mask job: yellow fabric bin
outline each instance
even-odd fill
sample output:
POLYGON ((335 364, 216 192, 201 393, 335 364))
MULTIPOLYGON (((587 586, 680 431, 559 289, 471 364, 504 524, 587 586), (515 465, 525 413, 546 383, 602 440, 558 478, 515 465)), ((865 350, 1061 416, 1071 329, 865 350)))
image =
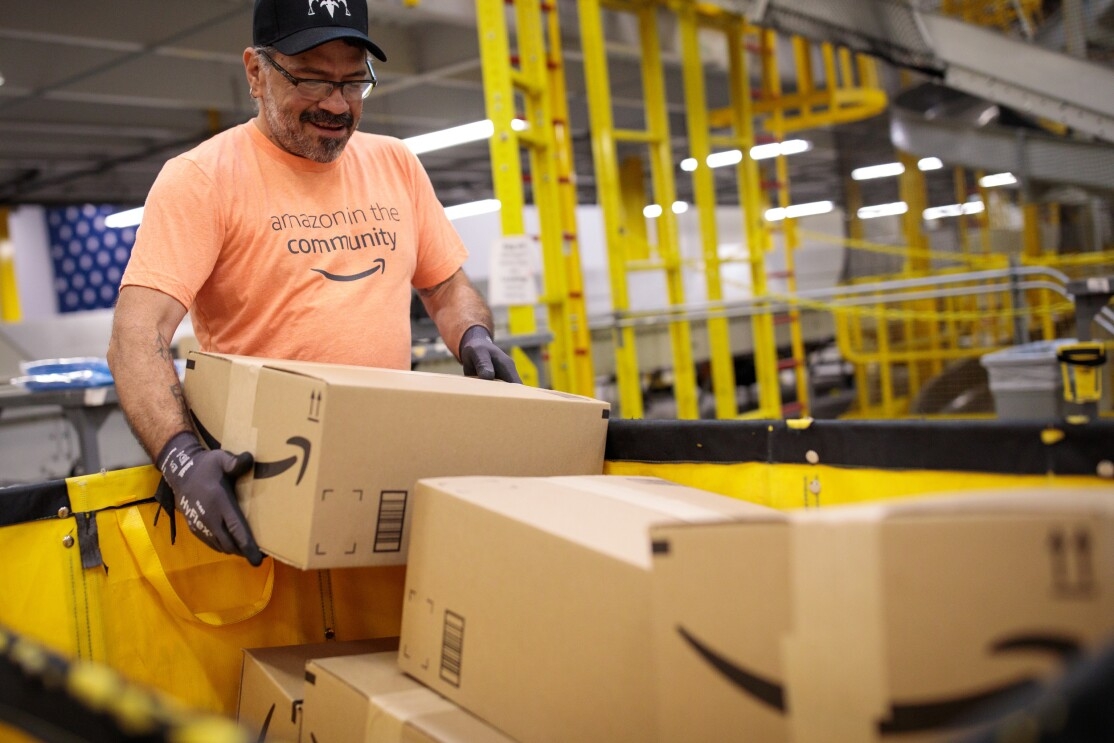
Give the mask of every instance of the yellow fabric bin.
POLYGON ((153 467, 139 467, 0 491, 0 624, 68 658, 100 661, 134 682, 161 690, 199 710, 235 714, 242 648, 396 636, 400 628, 404 567, 300 571, 268 558, 256 569, 242 558, 213 552, 184 528, 178 529, 176 543, 170 545, 168 517, 164 512, 156 524, 157 505, 151 499, 160 477, 153 467))

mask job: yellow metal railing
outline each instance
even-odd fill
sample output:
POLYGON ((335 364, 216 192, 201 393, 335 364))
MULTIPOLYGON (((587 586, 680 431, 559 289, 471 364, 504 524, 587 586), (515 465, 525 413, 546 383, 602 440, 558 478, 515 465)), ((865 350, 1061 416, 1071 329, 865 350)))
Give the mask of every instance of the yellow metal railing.
POLYGON ((940 8, 942 13, 958 18, 966 22, 1006 30, 1010 30, 1019 25, 1027 36, 1043 17, 1044 0, 943 0, 940 8))
MULTIPOLYGON (((1022 342, 1071 337, 1074 333, 1074 306, 1046 280, 1012 283, 999 278, 980 278, 969 282, 955 281, 972 271, 1007 270, 1011 262, 1006 254, 954 253, 883 245, 810 233, 810 239, 844 243, 846 250, 900 255, 918 262, 933 261, 937 265, 918 274, 950 287, 951 292, 932 297, 903 298, 906 294, 883 289, 868 295, 872 303, 851 309, 832 307, 837 343, 842 358, 854 366, 857 398, 854 414, 865 417, 897 417, 913 413, 908 406, 930 383, 938 385, 941 375, 955 372, 955 363, 1022 342), (950 261, 950 268, 938 265, 950 261)), ((1110 267, 1114 252, 1075 255, 1042 255, 1013 262, 1019 266, 1052 268, 1061 277, 1077 275, 1080 270, 1096 274, 1110 267)), ((905 271, 894 275, 861 277, 850 284, 848 289, 893 286, 914 279, 918 275, 905 271)), ((977 377, 966 381, 974 389, 977 377)))

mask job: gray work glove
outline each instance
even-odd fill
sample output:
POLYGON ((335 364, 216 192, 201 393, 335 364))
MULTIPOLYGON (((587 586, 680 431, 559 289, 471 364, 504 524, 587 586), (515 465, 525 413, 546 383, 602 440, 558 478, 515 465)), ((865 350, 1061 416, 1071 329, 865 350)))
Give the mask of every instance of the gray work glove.
POLYGON ((512 358, 494 343, 490 333, 484 325, 474 325, 464 332, 460 342, 459 355, 465 375, 488 380, 497 379, 508 382, 522 383, 512 358))
POLYGON ((174 494, 174 506, 184 517, 191 531, 200 539, 215 550, 226 553, 243 555, 254 567, 262 563, 263 556, 252 535, 237 501, 233 486, 234 481, 253 467, 253 456, 249 453, 233 454, 227 451, 205 449, 192 432, 183 431, 171 438, 158 455, 157 465, 174 494))

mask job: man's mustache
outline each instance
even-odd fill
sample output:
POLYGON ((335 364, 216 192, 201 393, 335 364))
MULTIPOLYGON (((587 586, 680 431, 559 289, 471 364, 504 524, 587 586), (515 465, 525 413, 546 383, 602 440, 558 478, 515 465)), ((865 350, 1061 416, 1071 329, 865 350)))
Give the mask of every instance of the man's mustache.
POLYGON ((307 111, 302 113, 300 117, 302 122, 318 125, 334 127, 339 126, 346 128, 351 128, 353 124, 353 116, 349 113, 334 115, 327 112, 319 111, 311 112, 307 111))

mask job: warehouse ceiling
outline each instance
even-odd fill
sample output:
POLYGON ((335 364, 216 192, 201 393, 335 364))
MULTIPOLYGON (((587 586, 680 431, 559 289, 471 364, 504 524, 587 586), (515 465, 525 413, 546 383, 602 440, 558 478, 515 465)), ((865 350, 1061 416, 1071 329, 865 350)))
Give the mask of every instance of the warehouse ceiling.
MULTIPOLYGON (((141 204, 162 163, 217 131, 254 116, 242 65, 242 52, 249 43, 252 0, 114 0, 111 4, 70 0, 46 3, 6 3, 0 37, 0 204, 141 204)), ((386 51, 390 61, 377 67, 381 82, 366 103, 361 129, 404 138, 485 118, 474 3, 469 0, 370 0, 371 35, 386 51)), ((793 202, 840 198, 843 176, 852 167, 893 160, 885 115, 866 122, 804 133, 814 146, 811 152, 792 158, 793 202)), ((581 203, 595 201, 583 67, 578 52, 576 2, 558 2, 563 32, 569 104, 581 203)), ((449 205, 492 196, 488 145, 479 143, 422 155, 442 202, 449 205)), ((636 32, 626 17, 605 17, 616 126, 642 128, 642 101, 636 32)), ((677 163, 683 158, 684 113, 679 57, 675 33, 663 32, 672 131, 678 142, 677 163)), ((712 48, 707 69, 709 105, 724 105, 726 97, 725 73, 712 48)), ((678 197, 691 201, 691 178, 677 177, 678 197)))

